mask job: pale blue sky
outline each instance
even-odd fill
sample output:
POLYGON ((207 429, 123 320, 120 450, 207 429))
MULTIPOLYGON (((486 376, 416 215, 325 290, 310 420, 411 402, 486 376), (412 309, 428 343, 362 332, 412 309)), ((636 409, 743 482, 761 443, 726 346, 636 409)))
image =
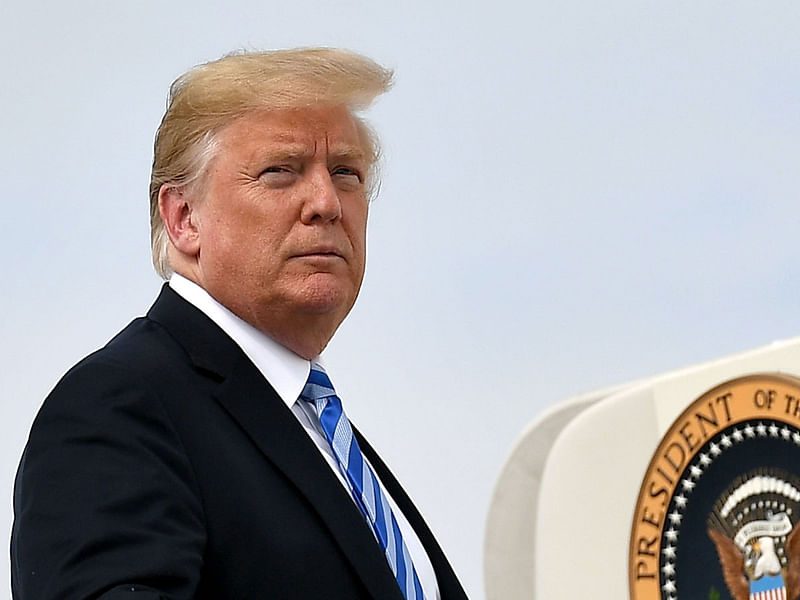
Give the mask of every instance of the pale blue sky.
MULTIPOLYGON (((384 139, 386 162, 381 196, 372 207, 368 271, 360 302, 329 348, 328 360, 349 413, 391 464, 431 523, 473 598, 483 597, 481 542, 492 485, 516 436, 541 409, 567 396, 800 334, 800 241, 797 206, 800 189, 800 3, 790 1, 429 2, 414 1, 395 6, 382 2, 109 2, 78 0, 70 2, 8 2, 0 6, 0 132, 0 182, 3 188, 2 251, 2 427, 0 543, 9 531, 12 476, 33 416, 44 396, 66 369, 147 308, 160 286, 149 265, 147 191, 152 142, 170 81, 189 67, 235 49, 329 44, 358 50, 397 70, 396 87, 369 114, 384 139), (402 382, 384 390, 382 380, 402 382)), ((1 569, 0 589, 8 589, 8 569, 1 569)))

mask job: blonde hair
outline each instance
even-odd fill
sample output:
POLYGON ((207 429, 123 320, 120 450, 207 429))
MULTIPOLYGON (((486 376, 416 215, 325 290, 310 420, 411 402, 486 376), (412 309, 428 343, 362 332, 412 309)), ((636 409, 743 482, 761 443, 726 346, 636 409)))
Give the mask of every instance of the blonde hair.
POLYGON ((377 181, 377 164, 380 153, 377 137, 368 124, 353 113, 366 109, 376 97, 391 88, 393 73, 368 58, 346 50, 327 48, 303 48, 265 52, 241 52, 195 67, 175 80, 170 88, 166 111, 156 134, 150 185, 150 213, 152 258, 155 269, 162 278, 168 279, 171 271, 167 255, 169 240, 159 212, 158 202, 159 190, 164 184, 178 187, 187 186, 200 180, 217 150, 215 134, 238 117, 250 111, 259 109, 276 110, 320 106, 346 106, 355 120, 370 168, 367 180, 369 191, 375 192, 377 181))

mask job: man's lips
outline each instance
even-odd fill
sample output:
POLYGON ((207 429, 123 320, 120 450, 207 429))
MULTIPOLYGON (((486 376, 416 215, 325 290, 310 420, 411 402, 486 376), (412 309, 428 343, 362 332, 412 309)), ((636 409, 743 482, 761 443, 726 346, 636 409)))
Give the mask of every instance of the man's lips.
POLYGON ((329 247, 319 247, 300 251, 292 255, 292 258, 323 258, 327 257, 334 258, 344 258, 344 253, 335 248, 329 247))

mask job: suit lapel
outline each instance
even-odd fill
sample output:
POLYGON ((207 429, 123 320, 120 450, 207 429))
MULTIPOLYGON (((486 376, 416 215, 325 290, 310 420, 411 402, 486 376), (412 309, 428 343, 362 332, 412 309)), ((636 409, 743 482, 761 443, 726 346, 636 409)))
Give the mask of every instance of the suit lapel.
POLYGON ((291 481, 319 515, 372 596, 381 600, 403 600, 400 590, 364 519, 313 443, 289 409, 237 345, 199 310, 181 298, 166 286, 147 316, 165 326, 185 349, 197 367, 219 382, 214 394, 215 398, 239 425, 270 462, 291 481))
POLYGON ((354 428, 361 449, 372 465, 389 493, 395 501, 414 530, 426 551, 435 571, 442 600, 467 600, 466 594, 444 553, 418 510, 405 491, 379 456, 364 437, 354 428))

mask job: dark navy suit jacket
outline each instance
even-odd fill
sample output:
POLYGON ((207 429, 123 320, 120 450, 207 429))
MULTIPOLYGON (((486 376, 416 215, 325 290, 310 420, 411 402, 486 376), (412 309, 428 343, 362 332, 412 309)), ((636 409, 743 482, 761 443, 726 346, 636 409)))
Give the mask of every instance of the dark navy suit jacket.
MULTIPOLYGON (((16 600, 85 599, 170 599, 403 600, 400 591, 366 522, 294 416, 235 343, 205 315, 165 286, 147 316, 136 320, 105 346, 72 368, 49 395, 35 421, 17 475, 14 498, 15 520, 12 535, 12 589, 16 600)), ((437 542, 402 488, 362 436, 360 446, 417 533, 433 563, 443 600, 466 600, 466 596, 437 542)))

